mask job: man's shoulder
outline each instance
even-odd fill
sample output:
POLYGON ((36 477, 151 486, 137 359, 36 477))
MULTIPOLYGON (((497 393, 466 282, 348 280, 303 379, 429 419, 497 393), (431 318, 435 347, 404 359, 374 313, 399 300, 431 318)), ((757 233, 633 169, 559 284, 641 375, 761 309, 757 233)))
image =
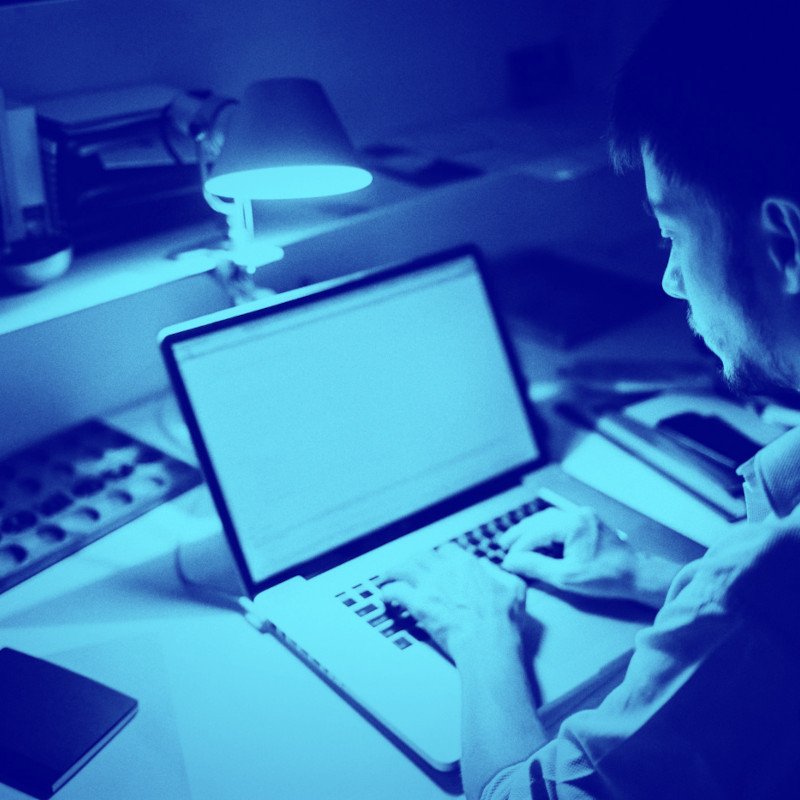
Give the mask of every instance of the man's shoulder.
POLYGON ((757 620, 758 624, 783 630, 789 625, 796 634, 800 621, 800 558, 800 506, 783 518, 771 517, 757 524, 743 523, 732 528, 728 540, 708 551, 698 572, 698 578, 710 574, 726 576, 723 603, 730 611, 757 620))

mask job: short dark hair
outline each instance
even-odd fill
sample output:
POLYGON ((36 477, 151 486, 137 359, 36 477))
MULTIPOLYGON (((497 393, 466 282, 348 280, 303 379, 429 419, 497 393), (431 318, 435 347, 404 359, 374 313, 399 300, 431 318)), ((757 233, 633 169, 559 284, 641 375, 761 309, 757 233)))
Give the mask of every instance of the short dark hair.
POLYGON ((698 188, 730 208, 749 208, 769 194, 782 194, 800 200, 800 11, 797 0, 677 0, 670 5, 638 45, 619 74, 613 106, 610 135, 612 160, 619 171, 641 167, 641 148, 647 146, 660 170, 668 177, 698 188))

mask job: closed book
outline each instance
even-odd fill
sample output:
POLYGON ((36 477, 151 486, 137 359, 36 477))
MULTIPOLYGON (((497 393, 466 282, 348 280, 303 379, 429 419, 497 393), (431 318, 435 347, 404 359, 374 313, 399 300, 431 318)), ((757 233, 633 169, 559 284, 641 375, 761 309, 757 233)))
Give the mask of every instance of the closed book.
POLYGON ((0 649, 0 781, 38 798, 48 798, 74 775, 133 717, 137 709, 136 700, 96 681, 46 661, 9 648, 0 649))

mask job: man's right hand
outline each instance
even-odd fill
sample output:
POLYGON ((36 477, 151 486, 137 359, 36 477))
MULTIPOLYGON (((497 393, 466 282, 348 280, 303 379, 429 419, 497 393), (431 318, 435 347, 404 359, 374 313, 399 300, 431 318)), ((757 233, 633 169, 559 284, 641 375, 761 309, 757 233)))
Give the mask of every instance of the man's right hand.
POLYGON ((600 520, 592 510, 583 508, 572 511, 548 508, 517 524, 499 538, 499 543, 509 551, 502 564, 502 568, 528 579, 541 580, 559 589, 591 597, 635 600, 654 607, 660 607, 672 579, 679 569, 678 564, 642 555, 629 544, 624 534, 612 529, 600 520), (536 551, 556 544, 563 544, 563 558, 554 558, 536 551))

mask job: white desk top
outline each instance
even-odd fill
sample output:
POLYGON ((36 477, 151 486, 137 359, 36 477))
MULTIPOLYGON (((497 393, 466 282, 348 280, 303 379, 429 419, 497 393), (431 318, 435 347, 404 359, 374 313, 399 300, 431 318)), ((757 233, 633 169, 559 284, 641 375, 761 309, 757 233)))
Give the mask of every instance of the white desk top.
MULTIPOLYGON (((65 800, 105 797, 126 798, 159 797, 217 800, 222 797, 341 798, 443 798, 449 794, 273 637, 257 633, 236 610, 209 605, 191 597, 175 571, 175 549, 183 537, 215 532, 218 525, 205 487, 198 488, 123 527, 0 596, 0 630, 4 644, 79 670, 139 699, 140 707, 136 718, 57 794, 65 800)), ((171 399, 118 414, 110 420, 185 458, 189 456, 171 399)), ((613 646, 618 653, 630 646, 636 626, 609 627, 621 637, 613 646)), ((566 637, 567 661, 575 662, 584 644, 566 637)), ((0 798, 20 798, 24 796, 0 785, 0 798)))
MULTIPOLYGON (((197 603, 184 590, 174 569, 174 551, 182 531, 207 525, 204 489, 162 506, 2 595, 0 622, 3 643, 81 671, 139 699, 140 707, 136 718, 57 795, 65 800, 106 797, 125 798, 161 797, 218 800, 223 797, 344 798, 381 796, 440 798, 443 792, 376 730, 272 637, 257 633, 238 612, 197 603)), ((24 796, 0 786, 0 799, 24 796)))
MULTIPOLYGON (((188 595, 175 570, 175 549, 183 536, 214 532, 218 525, 204 486, 154 510, 0 596, 0 631, 3 643, 82 671, 136 697, 141 704, 137 717, 58 793, 58 798, 73 799, 166 797, 217 800, 224 797, 336 798, 444 798, 449 794, 275 639, 256 632, 237 611, 202 603, 188 595)), ((177 413, 170 399, 115 415, 109 420, 184 458, 192 459, 185 433, 176 423, 177 413)), ((543 382, 552 377, 542 365, 542 350, 531 343, 521 354, 531 377, 543 382)), ((621 624, 616 633, 630 645, 634 628, 621 624)), ((23 796, 0 786, 0 798, 19 798, 23 796)), ((583 637, 565 661, 575 658, 585 644, 583 637)))

